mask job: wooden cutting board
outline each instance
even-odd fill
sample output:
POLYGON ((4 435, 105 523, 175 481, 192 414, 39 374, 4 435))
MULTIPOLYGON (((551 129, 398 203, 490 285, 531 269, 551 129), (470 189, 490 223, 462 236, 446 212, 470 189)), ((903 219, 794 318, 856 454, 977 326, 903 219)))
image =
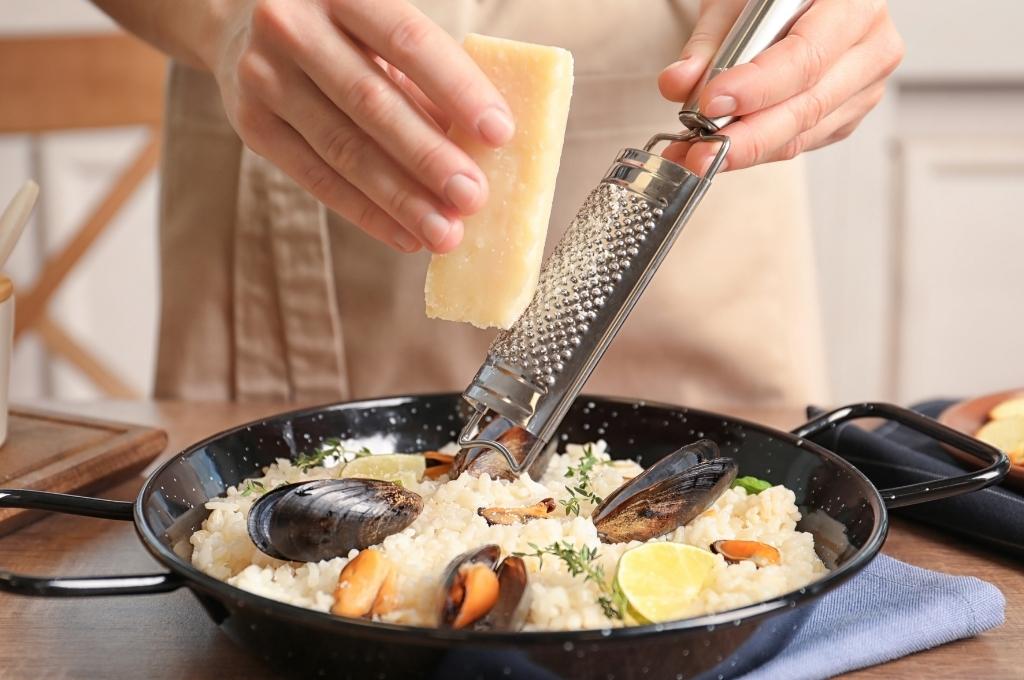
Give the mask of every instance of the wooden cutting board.
MULTIPOLYGON (((168 435, 160 429, 60 414, 14 406, 9 412, 8 439, 0 450, 0 488, 24 488, 67 493, 90 494, 124 480, 140 471, 166 447, 168 435)), ((6 509, 0 509, 0 536, 44 516, 42 512, 6 509)))

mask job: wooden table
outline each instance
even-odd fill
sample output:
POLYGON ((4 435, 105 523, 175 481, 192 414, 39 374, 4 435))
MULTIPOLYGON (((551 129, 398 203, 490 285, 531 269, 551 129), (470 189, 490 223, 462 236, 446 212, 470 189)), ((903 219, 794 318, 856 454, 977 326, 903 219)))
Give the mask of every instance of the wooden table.
MULTIPOLYGON (((198 603, 186 590, 144 597, 65 600, 22 598, 0 595, 0 678, 206 678, 222 680, 272 677, 270 673, 233 645, 207 617, 198 603)), ((997 585, 1007 598, 1005 625, 976 638, 957 642, 847 676, 851 678, 1024 678, 1024 571, 1021 564, 976 546, 913 524, 896 520, 883 552, 908 562, 954 574, 974 575, 997 585)), ((156 568, 127 523, 55 515, 0 540, 0 568, 31 574, 74 575, 145 572, 156 568)), ((166 457, 208 434, 283 409, 277 405, 124 402, 82 405, 38 404, 46 408, 165 427, 171 437, 166 457)), ((801 422, 799 411, 740 412, 736 414, 784 428, 801 422)), ((142 481, 138 479, 109 490, 106 497, 133 499, 142 481)))

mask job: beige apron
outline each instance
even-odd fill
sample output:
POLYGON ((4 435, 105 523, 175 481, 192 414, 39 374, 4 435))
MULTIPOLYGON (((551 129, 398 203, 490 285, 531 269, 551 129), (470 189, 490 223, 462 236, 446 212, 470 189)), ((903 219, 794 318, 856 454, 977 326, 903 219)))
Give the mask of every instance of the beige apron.
MULTIPOLYGON (((399 255, 321 208, 278 171, 243 148, 225 120, 211 77, 177 65, 171 74, 161 210, 163 308, 156 396, 198 399, 284 399, 309 401, 464 388, 482 361, 493 333, 424 317, 422 291, 427 255, 399 255)), ((720 176, 587 385, 587 391, 690 404, 800 404, 825 398, 819 319, 802 163, 789 161, 720 176)), ((694 20, 694 2, 649 2, 640 13, 615 0, 418 2, 457 39, 470 31, 567 47, 576 58, 576 81, 549 235, 549 251, 621 147, 642 145, 653 132, 673 129, 677 106, 659 98, 656 73, 676 58, 694 20)))

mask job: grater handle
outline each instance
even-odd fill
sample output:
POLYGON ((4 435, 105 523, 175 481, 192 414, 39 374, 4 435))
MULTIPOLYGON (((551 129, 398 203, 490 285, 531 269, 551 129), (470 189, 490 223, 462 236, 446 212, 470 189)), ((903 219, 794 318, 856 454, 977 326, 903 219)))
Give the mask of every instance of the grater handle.
POLYGON ((693 90, 679 113, 679 118, 685 127, 692 130, 700 129, 715 132, 734 120, 736 116, 706 117, 700 111, 699 98, 710 80, 725 70, 752 60, 759 54, 785 36, 796 21, 814 0, 749 0, 720 47, 698 84, 693 90))

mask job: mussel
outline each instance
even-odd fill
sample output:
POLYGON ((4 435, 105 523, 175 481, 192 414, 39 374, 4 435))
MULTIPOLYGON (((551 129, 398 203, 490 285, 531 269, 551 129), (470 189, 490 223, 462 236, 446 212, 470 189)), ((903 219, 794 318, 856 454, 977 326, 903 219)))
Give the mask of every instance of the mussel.
POLYGON ((546 498, 528 506, 507 508, 503 507, 479 507, 476 513, 485 519, 489 526, 523 524, 535 519, 548 517, 557 508, 554 498, 546 498))
POLYGON ((396 570, 394 564, 379 551, 373 548, 368 548, 363 550, 347 564, 340 574, 334 594, 335 600, 330 612, 336 615, 357 618, 385 614, 394 609, 396 594, 396 570))
POLYGON ((249 536, 261 551, 277 559, 306 562, 315 562, 345 555, 352 549, 362 549, 381 542, 385 538, 404 529, 422 512, 423 502, 420 496, 394 483, 370 479, 346 478, 308 481, 278 487, 262 496, 251 508, 247 523, 249 536))
POLYGON ((439 622, 440 628, 514 631, 522 627, 529 610, 526 567, 522 559, 516 556, 510 556, 499 562, 501 551, 499 546, 491 544, 459 555, 449 565, 443 578, 439 622))
MULTIPOLYGON (((453 479, 467 471, 474 476, 486 474, 495 479, 513 480, 518 476, 509 466, 504 456, 496 450, 483 448, 461 450, 454 458, 450 475, 453 479)), ((489 424, 480 434, 481 439, 496 437, 495 441, 505 446, 518 462, 523 460, 536 440, 534 436, 521 427, 509 425, 507 421, 497 420, 489 424)), ((554 442, 544 449, 526 471, 533 479, 540 479, 555 450, 554 442)))
POLYGON ((737 474, 737 465, 732 458, 718 457, 718 447, 709 440, 701 440, 665 456, 636 477, 626 482, 606 498, 593 512, 592 518, 601 540, 606 543, 645 541, 668 533, 690 521, 709 507, 727 490, 737 474))
POLYGON ((523 627, 529 612, 530 600, 526 567, 524 562, 519 556, 507 556, 498 566, 497 573, 499 585, 499 594, 496 602, 489 612, 473 626, 475 630, 517 631, 523 627))
POLYGON ((734 540, 719 540, 712 543, 710 547, 712 552, 722 555, 731 565, 744 561, 752 561, 757 568, 781 564, 781 555, 778 549, 766 543, 750 540, 734 540))

